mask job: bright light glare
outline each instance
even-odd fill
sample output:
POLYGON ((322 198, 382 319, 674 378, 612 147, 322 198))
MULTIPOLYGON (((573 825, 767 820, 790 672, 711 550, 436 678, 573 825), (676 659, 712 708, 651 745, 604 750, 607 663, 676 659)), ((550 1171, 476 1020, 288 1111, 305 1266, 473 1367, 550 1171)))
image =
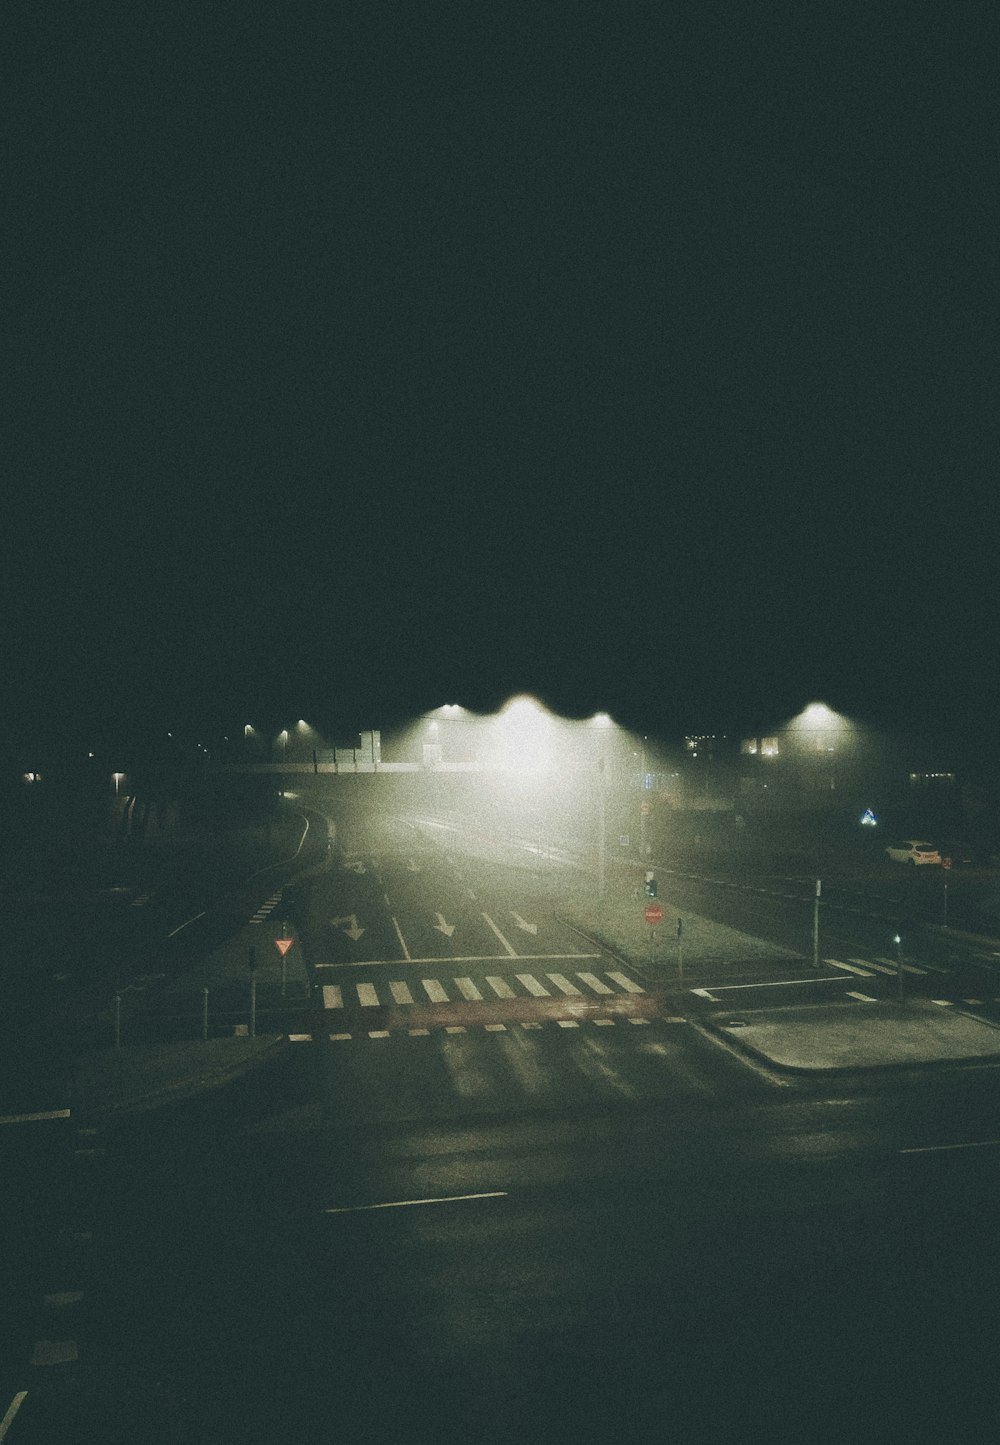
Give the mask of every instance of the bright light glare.
POLYGON ((539 771, 547 766, 552 738, 554 719, 534 698, 524 695, 511 699, 497 714, 493 730, 499 749, 501 766, 526 771, 539 771))
POLYGON ((607 728, 613 725, 612 720, 609 714, 605 712, 597 712, 590 720, 593 725, 598 727, 607 728))

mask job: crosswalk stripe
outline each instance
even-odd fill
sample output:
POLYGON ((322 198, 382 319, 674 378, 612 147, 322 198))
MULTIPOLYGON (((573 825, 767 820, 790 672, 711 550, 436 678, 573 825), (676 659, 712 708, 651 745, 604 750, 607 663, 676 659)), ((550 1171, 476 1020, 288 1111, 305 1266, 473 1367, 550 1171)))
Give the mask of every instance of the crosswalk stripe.
POLYGON ((579 972, 575 975, 595 992, 604 995, 612 994, 613 990, 591 973, 583 973, 579 972))
POLYGON ((333 985, 325 985, 322 987, 323 1003, 324 1009, 338 1009, 343 1007, 343 1000, 341 987, 333 985))
POLYGON ((376 989, 371 983, 360 983, 356 985, 359 1002, 362 1006, 369 1007, 379 1006, 379 1001, 376 989))
POLYGON ((861 967, 851 963, 846 963, 836 959, 828 958, 823 960, 826 964, 852 973, 860 976, 864 976, 868 977, 873 976, 871 970, 866 967, 861 967))
POLYGON ((465 977, 453 980, 465 999, 469 1001, 478 1001, 482 999, 482 995, 472 979, 465 977))
POLYGON ((867 960, 852 958, 850 962, 870 968, 887 975, 894 975, 896 971, 894 967, 890 968, 882 964, 867 960))
POLYGON ((413 1004, 414 1000, 408 985, 404 982, 390 982, 390 989, 395 1003, 403 1005, 413 1004))
MULTIPOLYGON (((921 975, 926 974, 927 970, 918 966, 903 962, 902 967, 904 972, 908 972, 921 975)), ((879 961, 885 965, 889 965, 892 971, 896 973, 898 966, 894 960, 879 955, 879 961)))
POLYGON ((513 998, 516 996, 513 991, 504 979, 493 976, 487 976, 486 981, 490 986, 498 997, 503 998, 513 998))
POLYGON ((581 990, 579 989, 561 974, 555 973, 548 973, 546 976, 565 994, 569 996, 581 996, 581 990))
POLYGON ((532 974, 519 974, 515 976, 534 997, 551 997, 550 992, 532 974))
POLYGON ((607 976, 620 985, 626 992, 641 994, 645 993, 644 989, 624 974, 620 972, 609 972, 607 976))
POLYGON ((438 980, 431 979, 423 979, 422 985, 429 998, 433 1002, 448 1002, 448 996, 445 990, 438 980))

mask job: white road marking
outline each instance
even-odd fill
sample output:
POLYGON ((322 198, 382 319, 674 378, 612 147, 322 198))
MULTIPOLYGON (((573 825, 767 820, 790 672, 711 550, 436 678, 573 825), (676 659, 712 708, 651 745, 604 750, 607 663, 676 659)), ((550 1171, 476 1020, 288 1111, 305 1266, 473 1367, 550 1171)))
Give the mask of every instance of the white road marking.
POLYGON ((711 1001, 718 1001, 715 996, 715 995, 705 988, 696 988, 691 990, 692 993, 711 1001))
POLYGON ((0 1443, 4 1440, 15 1417, 28 1392, 22 1390, 15 1394, 0 1423, 0 1443))
POLYGON ((485 1031, 492 1032, 506 1031, 506 1025, 502 1023, 485 1024, 485 1031))
POLYGON ((509 957, 516 957, 518 956, 515 950, 494 922, 487 913, 483 912, 482 916, 488 925, 497 937, 506 950, 509 957))
POLYGON ((323 1211, 328 1214, 341 1214, 403 1207, 407 1207, 494 1198, 507 1197, 508 1191, 491 1191, 460 1195, 398 1201, 332 1208, 323 1211))
POLYGON ((576 976, 596 993, 607 995, 612 994, 613 990, 611 989, 593 974, 579 972, 576 976))
POLYGON ((620 985, 627 992, 639 994, 644 994, 645 990, 623 973, 619 972, 608 972, 607 976, 620 985))
POLYGON ((852 958, 851 962, 862 965, 866 967, 874 969, 878 972, 888 975, 894 975, 897 971, 895 967, 886 967, 885 965, 867 960, 852 958))
MULTIPOLYGON (((414 964, 423 965, 467 963, 507 962, 509 955, 485 955, 449 956, 444 960, 440 955, 421 957, 407 956, 406 961, 414 964)), ((572 952, 574 953, 514 954, 519 962, 577 960, 594 959, 603 956, 598 952, 572 952)), ((383 959, 346 960, 340 963, 316 963, 313 968, 366 968, 382 966, 398 966, 401 960, 397 958, 383 959)))
POLYGON ((453 980, 465 999, 471 1001, 478 1001, 482 999, 482 995, 473 981, 467 977, 463 977, 453 980))
POLYGON ((548 973, 547 976, 564 995, 571 996, 581 996, 581 991, 563 975, 558 973, 548 973))
POLYGON ((369 983, 360 983, 356 985, 356 990, 360 1005, 367 1007, 372 1007, 380 1005, 377 993, 374 986, 369 983))
MULTIPOLYGON (((927 970, 918 966, 903 962, 902 967, 904 972, 908 972, 916 974, 926 974, 927 970)), ((879 956, 879 960, 882 964, 890 967, 892 972, 898 972, 898 966, 894 960, 883 956, 879 956)))
POLYGON ((290 1042, 305 1042, 312 1041, 312 1037, 311 1033, 307 1033, 303 1034, 289 1034, 288 1038, 290 1042))
POLYGON ((649 1024, 649 1020, 645 1017, 633 1016, 627 1016, 627 1020, 630 1024, 643 1026, 649 1024))
POLYGON ((876 999, 863 993, 852 990, 846 992, 848 996, 860 1001, 877 1001, 876 999))
POLYGON ((322 985, 323 1003, 324 1009, 338 1009, 343 1007, 343 1003, 342 990, 340 986, 330 985, 322 985))
POLYGON ((579 1028, 579 1022, 575 1020, 557 1020, 558 1026, 561 1028, 579 1028))
POLYGON ((46 1339, 42 1339, 35 1342, 30 1364, 34 1366, 44 1366, 75 1362, 79 1356, 76 1341, 72 1339, 51 1341, 46 1339))
POLYGON ((438 980, 431 979, 423 979, 422 985, 429 998, 433 1002, 448 1002, 448 996, 445 990, 438 980))
POLYGON ((597 1026, 606 1027, 610 1026, 613 1027, 615 1023, 615 1020, 611 1018, 599 1018, 592 1021, 597 1026))
POLYGON ((445 1031, 449 1034, 464 1034, 466 1030, 465 1026, 451 1025, 452 1026, 447 1026, 445 1031))
POLYGON ((395 1004, 413 1004, 414 1000, 411 992, 407 984, 403 982, 390 982, 390 988, 395 1004))
MULTIPOLYGON (((169 933, 168 938, 173 937, 201 917, 205 915, 205 910, 203 910, 187 920, 169 933)), ((249 921, 253 922, 260 922, 263 920, 255 917, 249 921)))
POLYGON ((531 974, 524 973, 515 975, 528 991, 531 994, 536 997, 551 997, 550 992, 531 974))
POLYGON ((395 916, 392 916, 392 921, 394 926, 406 961, 413 961, 409 952, 399 924, 395 916))
POLYGON ((899 1150, 899 1154, 915 1154, 929 1152, 937 1152, 984 1147, 995 1147, 1000 1145, 1000 1140, 986 1140, 984 1141, 973 1141, 965 1143, 955 1143, 933 1146, 918 1146, 899 1150))
POLYGON ((35 1122, 69 1118, 72 1114, 68 1108, 63 1110, 46 1111, 0 1116, 0 1125, 16 1124, 28 1122, 35 1122))
POLYGON ((351 1033, 345 1032, 340 1033, 333 1033, 329 1035, 330 1041, 341 1041, 350 1040, 352 1037, 351 1033))
POLYGON ((486 981, 490 986, 498 997, 503 998, 514 998, 516 995, 507 982, 502 978, 491 976, 487 976, 486 981))
POLYGON ((370 1039, 382 1038, 386 1038, 390 1037, 390 1032, 387 1030, 375 1030, 367 1032, 370 1039))
POLYGON ((932 999, 931 1002, 942 1007, 950 1007, 954 1005, 951 1000, 937 999, 932 999))
POLYGON ((717 992, 766 987, 781 987, 788 986, 840 984, 849 980, 840 978, 811 978, 809 979, 770 981, 762 982, 728 985, 712 985, 713 989, 717 992))
POLYGON ((829 958, 822 960, 827 964, 834 967, 845 970, 857 975, 862 976, 869 977, 873 976, 871 970, 866 967, 863 968, 851 963, 845 963, 836 959, 829 958))

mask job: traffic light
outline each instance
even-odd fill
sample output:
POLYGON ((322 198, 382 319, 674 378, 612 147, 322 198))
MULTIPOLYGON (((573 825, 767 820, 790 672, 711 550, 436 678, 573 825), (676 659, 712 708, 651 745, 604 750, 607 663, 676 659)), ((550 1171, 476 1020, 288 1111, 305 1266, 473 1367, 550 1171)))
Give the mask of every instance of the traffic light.
POLYGON ((657 897, 657 881, 651 872, 646 874, 644 887, 646 895, 652 898, 657 897))

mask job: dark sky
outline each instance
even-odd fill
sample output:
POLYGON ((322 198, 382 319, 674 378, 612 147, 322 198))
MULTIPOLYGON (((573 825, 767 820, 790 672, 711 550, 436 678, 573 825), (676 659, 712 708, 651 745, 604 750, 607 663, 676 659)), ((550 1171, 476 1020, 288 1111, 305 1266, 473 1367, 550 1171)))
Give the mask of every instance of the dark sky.
POLYGON ((8 722, 13 732, 122 735, 306 718, 347 733, 452 700, 483 708, 525 689, 572 715, 602 709, 649 732, 749 731, 816 698, 871 722, 994 735, 997 704, 997 146, 993 7, 852 3, 426 4, 148 0, 42 7, 20 0, 4 19, 3 434, 8 497, 0 558, 8 722))

